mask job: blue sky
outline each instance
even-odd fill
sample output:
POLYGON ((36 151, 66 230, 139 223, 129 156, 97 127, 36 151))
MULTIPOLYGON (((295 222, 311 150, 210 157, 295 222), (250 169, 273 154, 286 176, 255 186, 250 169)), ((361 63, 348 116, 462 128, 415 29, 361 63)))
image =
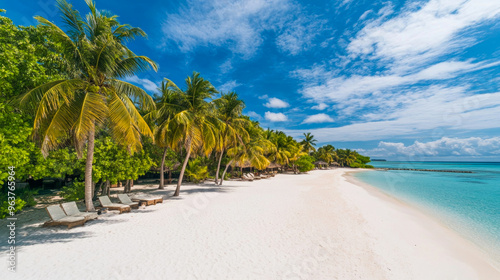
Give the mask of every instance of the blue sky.
MULTIPOLYGON (((303 132, 311 132, 323 144, 330 143, 339 148, 353 148, 369 156, 405 160, 477 160, 500 161, 500 1, 486 0, 378 1, 330 0, 307 1, 275 0, 135 1, 99 0, 97 6, 120 16, 120 22, 143 28, 150 37, 130 43, 130 48, 139 54, 146 55, 160 64, 159 72, 142 73, 128 79, 152 93, 165 76, 180 85, 192 71, 198 71, 221 91, 235 91, 246 101, 245 113, 260 121, 263 127, 282 130, 300 139, 303 132)), ((55 0, 36 0, 32 1, 10 1, 1 5, 17 25, 35 24, 33 16, 40 15, 59 23, 55 0)), ((86 12, 84 0, 70 0, 82 12, 86 12)))

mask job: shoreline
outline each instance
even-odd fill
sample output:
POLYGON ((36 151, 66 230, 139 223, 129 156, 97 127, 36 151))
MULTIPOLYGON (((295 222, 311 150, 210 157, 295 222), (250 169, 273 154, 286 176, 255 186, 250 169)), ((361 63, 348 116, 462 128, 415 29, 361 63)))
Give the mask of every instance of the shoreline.
POLYGON ((354 170, 347 171, 342 175, 346 181, 362 189, 375 198, 385 202, 393 210, 399 211, 413 218, 419 226, 424 227, 438 239, 446 249, 450 255, 465 263, 470 264, 475 267, 478 272, 483 276, 478 279, 490 279, 492 275, 500 275, 500 263, 496 260, 486 251, 468 239, 459 232, 449 227, 432 214, 432 212, 410 204, 384 192, 376 187, 360 180, 355 177, 352 173, 363 172, 369 172, 377 170, 354 170))
MULTIPOLYGON (((67 279, 77 275, 83 278, 102 279, 372 279, 423 279, 497 279, 500 275, 474 247, 468 246, 461 238, 418 211, 375 195, 374 191, 348 181, 347 170, 341 168, 333 170, 319 170, 303 174, 280 174, 272 178, 256 181, 227 181, 221 187, 210 184, 184 184, 179 197, 172 197, 175 187, 171 184, 164 190, 142 185, 135 185, 133 191, 145 191, 168 198, 162 203, 119 215, 112 212, 82 226, 68 230, 64 228, 42 228, 35 226, 48 219, 43 208, 19 215, 20 226, 17 233, 20 241, 17 252, 19 257, 18 272, 13 274, 0 266, 0 279, 67 279)), ((6 263, 7 254, 1 254, 0 262, 6 263)), ((0 235, 5 236, 5 228, 0 228, 0 235)))

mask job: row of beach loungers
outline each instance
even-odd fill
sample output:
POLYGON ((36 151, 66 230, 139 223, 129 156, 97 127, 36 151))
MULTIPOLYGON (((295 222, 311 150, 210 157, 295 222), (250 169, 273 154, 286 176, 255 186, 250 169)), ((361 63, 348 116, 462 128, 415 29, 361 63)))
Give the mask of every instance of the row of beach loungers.
POLYGON ((277 174, 274 172, 272 172, 272 173, 256 175, 253 173, 247 173, 242 175, 241 179, 244 181, 251 181, 255 180, 266 179, 272 177, 273 177, 277 174))
MULTIPOLYGON (((65 225, 69 229, 75 226, 81 225, 90 220, 97 219, 99 213, 95 212, 81 212, 77 207, 76 202, 72 201, 73 202, 62 203, 59 205, 52 205, 47 207, 46 210, 51 219, 43 224, 46 226, 56 226, 65 225)), ((121 203, 113 203, 108 196, 102 196, 98 198, 101 208, 106 208, 110 210, 117 210, 120 214, 124 212, 130 212, 132 208, 134 209, 138 209, 139 205, 143 205, 148 206, 163 202, 163 198, 160 196, 156 197, 136 196, 131 198, 126 194, 118 194, 118 198, 121 203)))

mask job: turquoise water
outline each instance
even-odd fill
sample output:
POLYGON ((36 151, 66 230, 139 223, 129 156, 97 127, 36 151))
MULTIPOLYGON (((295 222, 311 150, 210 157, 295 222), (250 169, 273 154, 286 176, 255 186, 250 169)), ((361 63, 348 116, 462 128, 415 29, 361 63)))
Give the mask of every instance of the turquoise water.
POLYGON ((375 171, 354 173, 355 177, 362 181, 378 188, 386 193, 421 209, 437 218, 443 223, 477 245, 489 254, 498 262, 500 262, 500 163, 475 163, 453 162, 391 162, 375 162, 369 163, 379 168, 401 168, 447 170, 466 170, 471 171, 475 173, 456 173, 390 170, 386 171, 375 171))

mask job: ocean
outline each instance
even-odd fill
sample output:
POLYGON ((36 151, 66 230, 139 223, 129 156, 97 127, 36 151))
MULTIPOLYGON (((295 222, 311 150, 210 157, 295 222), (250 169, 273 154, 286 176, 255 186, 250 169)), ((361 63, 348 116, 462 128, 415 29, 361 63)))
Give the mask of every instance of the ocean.
POLYGON ((500 263, 500 163, 458 162, 405 162, 378 161, 370 163, 377 168, 399 168, 445 170, 461 170, 470 171, 474 173, 454 173, 394 170, 359 172, 353 174, 356 178, 381 190, 387 194, 407 203, 431 215, 447 226, 475 244, 492 257, 496 262, 500 263))

